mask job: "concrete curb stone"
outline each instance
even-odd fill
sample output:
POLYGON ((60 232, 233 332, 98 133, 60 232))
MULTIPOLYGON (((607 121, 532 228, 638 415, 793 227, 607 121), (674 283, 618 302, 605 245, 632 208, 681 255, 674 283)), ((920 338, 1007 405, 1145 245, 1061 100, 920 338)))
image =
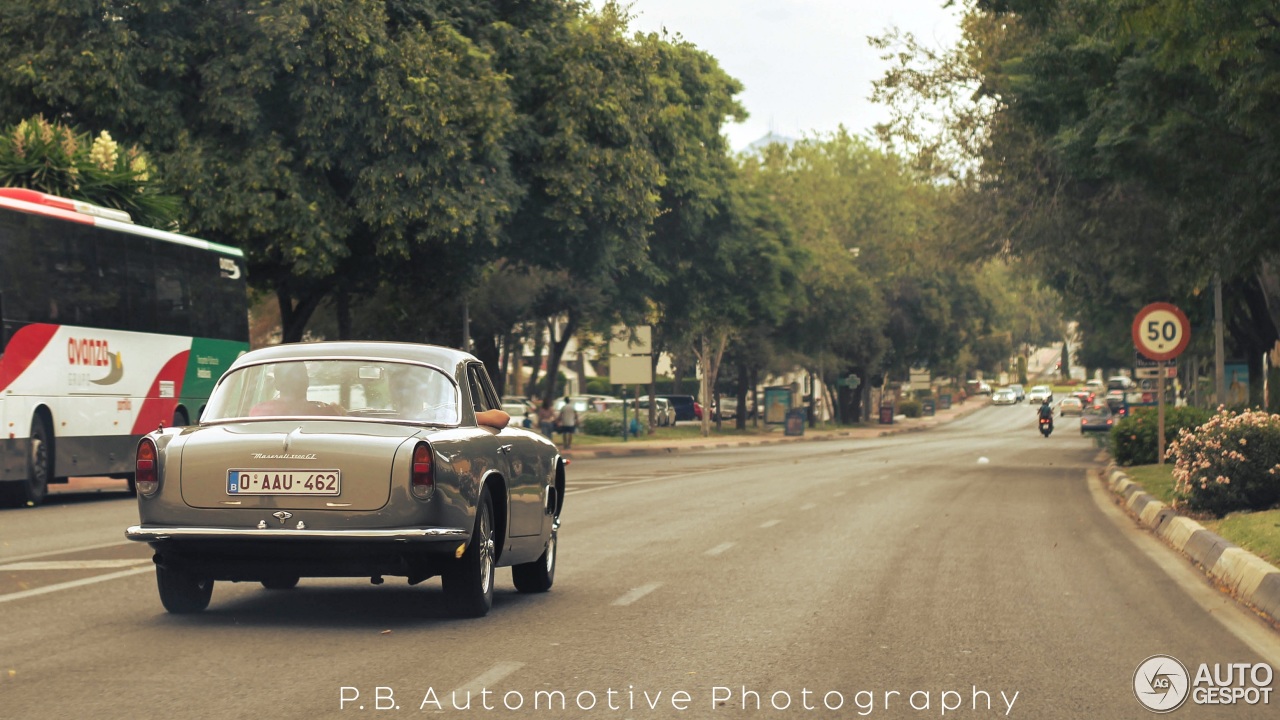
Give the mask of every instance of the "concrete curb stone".
POLYGON ((1176 511, 1144 491, 1121 471, 1111 466, 1105 474, 1112 492, 1125 498, 1124 504, 1140 521, 1177 550, 1198 564, 1206 574, 1234 593, 1236 597, 1263 613, 1274 622, 1280 622, 1280 570, 1252 553, 1209 531, 1195 521, 1180 515, 1176 511))

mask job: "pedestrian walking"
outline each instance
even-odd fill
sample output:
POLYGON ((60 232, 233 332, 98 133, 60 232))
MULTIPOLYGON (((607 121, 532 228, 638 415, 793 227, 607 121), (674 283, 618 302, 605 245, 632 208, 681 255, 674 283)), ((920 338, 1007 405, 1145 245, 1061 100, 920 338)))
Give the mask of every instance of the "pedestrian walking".
POLYGON ((557 419, 558 429, 562 436, 562 442, 563 446, 566 450, 571 448, 572 438, 576 431, 578 416, 570 397, 566 396, 564 402, 557 419))
POLYGON ((554 434, 556 423, 556 413, 548 404, 537 408, 537 417, 539 429, 545 437, 554 441, 554 434))

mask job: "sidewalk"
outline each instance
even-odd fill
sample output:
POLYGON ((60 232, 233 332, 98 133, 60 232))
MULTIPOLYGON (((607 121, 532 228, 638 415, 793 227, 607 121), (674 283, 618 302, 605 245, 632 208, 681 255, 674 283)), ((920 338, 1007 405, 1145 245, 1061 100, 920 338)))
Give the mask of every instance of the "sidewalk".
POLYGON ((562 451, 565 457, 572 459, 645 456, 716 449, 725 449, 791 442, 819 441, 838 439, 863 439, 924 430, 946 423, 985 407, 989 404, 989 396, 976 396, 945 410, 940 410, 932 417, 910 418, 896 416, 893 424, 820 430, 806 428, 803 436, 785 436, 781 426, 774 426, 771 432, 757 436, 721 435, 712 434, 707 437, 651 440, 645 439, 606 442, 562 451))

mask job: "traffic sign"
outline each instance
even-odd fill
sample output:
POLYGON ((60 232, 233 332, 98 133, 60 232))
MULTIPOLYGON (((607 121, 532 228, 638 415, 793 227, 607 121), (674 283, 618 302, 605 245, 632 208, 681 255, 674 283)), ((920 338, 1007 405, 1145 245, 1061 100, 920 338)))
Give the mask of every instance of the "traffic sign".
POLYGON ((1176 360, 1170 360, 1158 361, 1147 357, 1140 352, 1135 352, 1135 368, 1144 368, 1167 367, 1177 365, 1176 360))
POLYGON ((1185 314, 1177 307, 1169 303, 1157 302, 1148 305, 1138 312, 1132 326, 1132 335, 1136 349, 1143 355, 1152 360, 1161 361, 1173 359, 1185 349, 1190 339, 1190 326, 1185 314))

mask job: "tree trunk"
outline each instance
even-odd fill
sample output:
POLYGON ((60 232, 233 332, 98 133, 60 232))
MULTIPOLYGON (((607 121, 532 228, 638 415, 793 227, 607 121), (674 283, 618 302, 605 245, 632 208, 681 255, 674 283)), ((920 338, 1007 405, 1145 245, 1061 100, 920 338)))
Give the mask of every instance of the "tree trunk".
POLYGON ((351 329, 350 295, 345 291, 340 290, 335 293, 335 312, 337 324, 338 340, 352 340, 351 329))
POLYGON ((737 410, 735 420, 735 427, 739 430, 746 430, 746 417, 749 407, 747 398, 748 384, 748 368, 744 362, 739 362, 737 365, 738 374, 736 399, 737 405, 737 410))
POLYGON ((478 359, 482 361, 500 397, 504 392, 504 384, 501 371, 500 360, 500 353, 496 337, 489 333, 483 333, 478 337, 473 337, 471 352, 478 359))
POLYGON ((1274 327, 1280 328, 1280 268, 1268 261, 1262 260, 1256 273, 1259 288, 1264 299, 1265 305, 1274 327))
MULTIPOLYGON (((537 387, 542 369, 542 363, 544 344, 544 335, 540 323, 534 323, 534 330, 535 334, 534 343, 534 351, 532 371, 529 383, 529 390, 531 394, 537 393, 538 389, 537 387)), ((542 407, 551 407, 545 398, 551 397, 544 393, 544 398, 542 407)))
POLYGON ((301 342, 310 319, 325 296, 325 292, 315 292, 305 296, 295 305, 292 296, 285 287, 277 287, 276 294, 281 316, 282 334, 282 342, 286 343, 301 342))
POLYGON ((576 331, 578 320, 575 312, 571 310, 567 313, 567 321, 558 338, 556 334, 557 324, 554 318, 548 320, 548 326, 550 345, 547 366, 547 386, 543 402, 545 407, 550 407, 557 394, 558 369, 569 340, 576 331))

